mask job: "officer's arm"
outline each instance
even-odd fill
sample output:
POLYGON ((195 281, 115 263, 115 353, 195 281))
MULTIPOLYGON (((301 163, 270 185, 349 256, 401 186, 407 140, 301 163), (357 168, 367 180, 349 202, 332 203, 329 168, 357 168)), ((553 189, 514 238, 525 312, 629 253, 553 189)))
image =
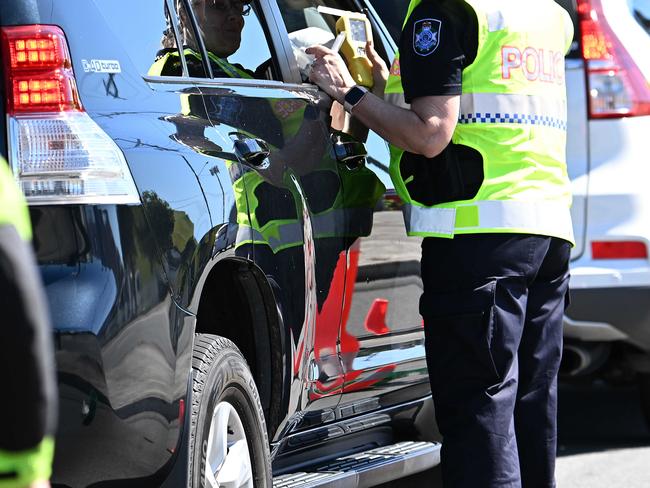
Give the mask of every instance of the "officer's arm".
POLYGON ((433 158, 442 152, 449 144, 458 119, 460 96, 429 96, 414 99, 409 110, 392 105, 373 95, 369 94, 353 109, 354 116, 390 143, 409 152, 423 155, 428 158, 433 158))
MULTIPOLYGON (((449 143, 457 122, 460 100, 460 96, 426 96, 413 100, 410 110, 391 105, 375 95, 368 93, 354 109, 353 114, 369 128, 376 132, 390 143, 407 151, 430 158, 437 156, 449 143)), ((355 84, 340 56, 327 48, 320 46, 313 46, 306 51, 316 57, 309 78, 336 100, 343 105, 346 92, 355 84)))

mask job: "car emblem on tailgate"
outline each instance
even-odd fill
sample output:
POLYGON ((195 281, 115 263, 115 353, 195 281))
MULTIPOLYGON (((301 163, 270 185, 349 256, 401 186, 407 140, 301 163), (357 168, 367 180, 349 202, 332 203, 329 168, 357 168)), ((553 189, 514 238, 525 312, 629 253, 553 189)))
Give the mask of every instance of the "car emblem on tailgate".
POLYGON ((102 73, 121 73, 121 68, 120 64, 118 60, 112 60, 90 59, 92 60, 81 59, 82 65, 85 72, 102 73))

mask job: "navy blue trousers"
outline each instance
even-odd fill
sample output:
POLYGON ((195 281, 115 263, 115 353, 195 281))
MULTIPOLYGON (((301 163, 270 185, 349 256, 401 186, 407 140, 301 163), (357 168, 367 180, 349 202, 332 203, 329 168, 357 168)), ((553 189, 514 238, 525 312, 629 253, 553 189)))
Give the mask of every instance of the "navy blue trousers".
POLYGON ((511 234, 457 236, 453 239, 425 238, 422 245, 422 274, 424 290, 420 303, 420 312, 424 316, 427 360, 438 425, 443 436, 442 472, 444 488, 551 488, 555 486, 554 477, 556 451, 557 379, 562 349, 562 322, 568 288, 570 245, 567 241, 551 237, 511 234))

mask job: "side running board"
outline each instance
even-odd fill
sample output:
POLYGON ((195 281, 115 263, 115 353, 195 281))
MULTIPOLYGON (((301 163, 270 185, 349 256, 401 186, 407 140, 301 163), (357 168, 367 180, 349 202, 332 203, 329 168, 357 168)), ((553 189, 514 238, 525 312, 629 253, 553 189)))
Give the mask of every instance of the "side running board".
POLYGON ((341 457, 322 465, 318 465, 308 471, 281 475, 273 479, 273 488, 313 488, 317 487, 340 488, 362 488, 374 486, 420 472, 440 464, 440 452, 441 444, 428 442, 403 442, 341 457))

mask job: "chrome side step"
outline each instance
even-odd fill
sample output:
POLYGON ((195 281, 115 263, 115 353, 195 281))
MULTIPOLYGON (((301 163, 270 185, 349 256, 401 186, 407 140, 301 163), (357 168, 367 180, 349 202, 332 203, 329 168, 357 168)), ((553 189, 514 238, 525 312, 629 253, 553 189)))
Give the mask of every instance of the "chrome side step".
POLYGON ((316 466, 308 472, 303 471, 295 473, 281 475, 273 479, 273 488, 323 488, 362 488, 374 486, 426 470, 439 464, 441 444, 428 442, 402 442, 400 443, 341 457, 322 465, 316 466))

